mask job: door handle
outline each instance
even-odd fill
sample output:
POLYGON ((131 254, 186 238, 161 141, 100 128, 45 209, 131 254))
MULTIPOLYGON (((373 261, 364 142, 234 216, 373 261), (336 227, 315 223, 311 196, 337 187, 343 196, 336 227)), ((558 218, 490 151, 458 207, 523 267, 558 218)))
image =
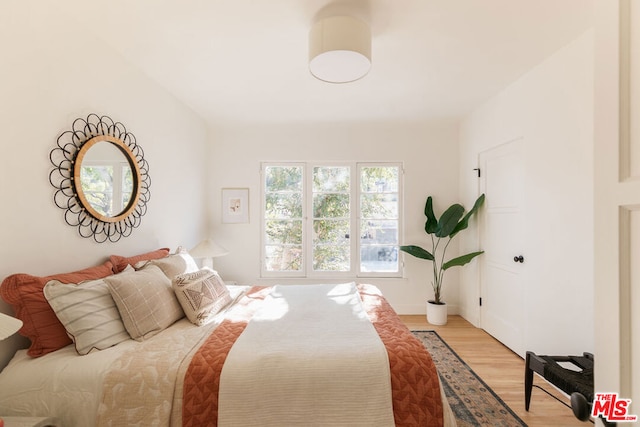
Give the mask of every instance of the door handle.
POLYGON ((522 263, 524 262, 524 257, 521 255, 517 256, 515 256, 513 260, 515 261, 513 262, 517 262, 522 263))

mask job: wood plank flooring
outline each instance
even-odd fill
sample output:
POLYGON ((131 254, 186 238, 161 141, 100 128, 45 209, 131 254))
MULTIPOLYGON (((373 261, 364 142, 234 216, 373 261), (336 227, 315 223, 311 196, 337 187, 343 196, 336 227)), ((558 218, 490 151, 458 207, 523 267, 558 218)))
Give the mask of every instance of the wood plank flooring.
POLYGON ((449 316, 447 326, 435 326, 427 323, 424 315, 402 315, 400 317, 410 330, 435 330, 447 343, 501 398, 527 425, 533 427, 578 426, 586 427, 594 424, 581 422, 573 416, 573 411, 534 386, 539 385, 568 404, 568 397, 540 377, 535 375, 530 408, 528 412, 524 409, 524 360, 481 329, 476 328, 460 316, 449 316))

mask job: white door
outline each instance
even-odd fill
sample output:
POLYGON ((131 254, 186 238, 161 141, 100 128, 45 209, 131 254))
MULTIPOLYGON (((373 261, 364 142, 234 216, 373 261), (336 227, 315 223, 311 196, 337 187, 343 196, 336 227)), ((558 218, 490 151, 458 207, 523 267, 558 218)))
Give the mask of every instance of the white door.
POLYGON ((480 317, 480 326, 486 331, 518 354, 524 357, 524 291, 522 273, 527 261, 523 249, 523 188, 524 180, 522 150, 523 140, 519 139, 491 149, 480 154, 479 163, 481 174, 481 190, 486 196, 485 206, 479 218, 481 246, 486 253, 480 258, 480 294, 481 298, 480 317))
MULTIPOLYGON (((640 155, 640 2, 633 0, 596 0, 595 5, 595 100, 594 104, 595 192, 595 392, 619 393, 619 399, 631 399, 631 406, 625 416, 635 415, 640 420, 640 265, 640 155)), ((619 423, 618 425, 637 425, 637 423, 619 423)))

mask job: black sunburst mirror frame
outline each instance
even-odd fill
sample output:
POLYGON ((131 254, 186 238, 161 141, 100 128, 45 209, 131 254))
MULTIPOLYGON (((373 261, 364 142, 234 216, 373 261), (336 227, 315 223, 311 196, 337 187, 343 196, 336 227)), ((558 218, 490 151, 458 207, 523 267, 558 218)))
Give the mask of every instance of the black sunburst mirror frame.
POLYGON ((50 153, 50 161, 54 167, 49 174, 49 181, 56 190, 53 198, 56 206, 65 211, 64 217, 66 224, 78 228, 79 235, 86 238, 92 237, 97 243, 116 242, 121 238, 131 235, 132 231, 140 225, 142 216, 146 213, 148 202, 150 198, 150 188, 149 165, 145 159, 143 150, 137 143, 134 135, 126 130, 125 126, 107 116, 90 113, 86 119, 76 118, 72 124, 72 129, 64 132, 57 138, 57 145, 50 153), (126 207, 115 216, 105 216, 96 211, 86 200, 80 182, 80 166, 85 153, 93 144, 104 141, 109 142, 118 148, 127 159, 133 174, 133 192, 126 207))

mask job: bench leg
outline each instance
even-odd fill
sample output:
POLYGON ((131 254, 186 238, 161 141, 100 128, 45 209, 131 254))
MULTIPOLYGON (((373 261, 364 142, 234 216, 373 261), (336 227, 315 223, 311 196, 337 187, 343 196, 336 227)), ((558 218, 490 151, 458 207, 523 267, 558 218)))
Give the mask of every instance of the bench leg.
POLYGON ((525 365, 525 376, 524 380, 525 388, 525 410, 528 411, 529 409, 531 397, 533 381, 534 371, 532 370, 530 365, 531 361, 531 352, 526 352, 525 365))

